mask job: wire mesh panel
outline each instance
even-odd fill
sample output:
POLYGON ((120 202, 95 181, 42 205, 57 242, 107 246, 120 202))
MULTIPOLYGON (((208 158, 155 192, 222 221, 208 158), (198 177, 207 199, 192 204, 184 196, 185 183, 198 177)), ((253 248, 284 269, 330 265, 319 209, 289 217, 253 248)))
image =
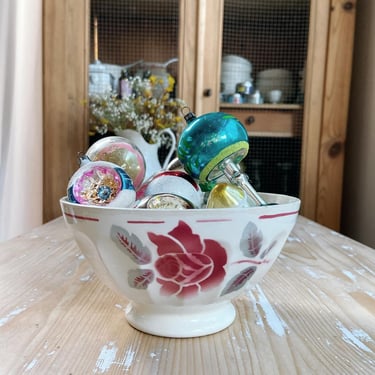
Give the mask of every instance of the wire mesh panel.
POLYGON ((162 62, 178 56, 179 0, 165 0, 161 1, 147 0, 91 0, 91 58, 94 59, 94 19, 98 18, 99 54, 99 59, 109 63, 124 65, 140 60, 148 62, 162 62))
POLYGON ((90 41, 90 59, 92 63, 100 62, 113 77, 112 86, 116 86, 116 82, 120 77, 121 71, 125 66, 131 74, 142 74, 143 70, 165 67, 176 79, 177 71, 178 43, 179 33, 179 0, 95 0, 91 0, 90 41))
POLYGON ((300 167, 304 92, 304 74, 308 43, 310 0, 224 0, 224 14, 221 83, 221 94, 222 110, 231 111, 231 105, 253 115, 254 125, 248 126, 250 137, 250 152, 244 162, 244 166, 257 190, 298 195, 300 167), (286 124, 278 123, 280 116, 274 116, 285 112, 298 114, 290 117, 293 121, 289 127, 295 129, 293 134, 281 134, 286 124), (267 132, 267 120, 271 123, 274 134, 267 132), (261 113, 264 122, 259 126, 259 119, 261 113), (257 126, 257 132, 252 134, 253 126, 257 126))

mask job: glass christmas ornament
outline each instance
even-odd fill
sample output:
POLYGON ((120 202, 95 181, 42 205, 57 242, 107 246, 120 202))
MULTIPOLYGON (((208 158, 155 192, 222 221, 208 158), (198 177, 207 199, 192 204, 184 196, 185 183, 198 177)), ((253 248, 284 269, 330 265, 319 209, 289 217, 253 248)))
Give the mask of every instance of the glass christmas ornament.
POLYGON ((266 203, 258 194, 249 182, 246 174, 242 173, 239 167, 239 163, 245 158, 249 150, 248 135, 246 130, 239 120, 233 116, 222 112, 213 112, 197 117, 191 112, 185 115, 187 126, 182 133, 179 140, 177 151, 178 157, 187 172, 195 178, 202 182, 208 182, 216 180, 223 175, 232 183, 242 188, 253 202, 256 205, 266 205, 266 203))
POLYGON ((96 142, 87 150, 86 155, 91 161, 107 161, 116 164, 121 167, 132 180, 133 184, 136 190, 141 185, 145 177, 146 167, 143 155, 136 145, 126 138, 117 136, 111 136, 100 139, 96 142))
POLYGON ((175 194, 165 193, 157 194, 145 197, 136 203, 136 208, 161 209, 190 209, 194 208, 192 203, 180 196, 175 194))
POLYGON ((125 171, 116 164, 104 161, 99 161, 93 162, 86 156, 80 156, 80 167, 72 176, 69 181, 67 189, 67 196, 69 201, 76 203, 87 205, 122 207, 130 207, 135 201, 136 193, 131 179, 125 171))
POLYGON ((142 199, 143 197, 157 194, 166 193, 174 194, 179 196, 190 202, 194 208, 201 208, 203 201, 203 194, 198 184, 189 174, 184 171, 176 170, 170 170, 168 171, 161 171, 154 175, 143 184, 137 192, 137 199, 142 199))
POLYGON ((237 186, 232 184, 224 183, 217 183, 210 192, 207 201, 207 208, 241 208, 254 206, 253 202, 244 191, 244 190, 237 186))

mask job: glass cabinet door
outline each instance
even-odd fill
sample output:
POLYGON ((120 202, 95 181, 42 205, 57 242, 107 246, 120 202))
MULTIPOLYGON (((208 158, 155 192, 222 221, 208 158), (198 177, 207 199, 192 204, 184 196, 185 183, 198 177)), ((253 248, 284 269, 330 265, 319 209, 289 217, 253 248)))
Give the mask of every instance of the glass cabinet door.
POLYGON ((300 162, 301 156, 301 140, 303 124, 304 78, 308 46, 310 0, 287 0, 283 1, 271 0, 224 0, 223 32, 222 41, 220 109, 237 116, 246 127, 249 133, 250 151, 243 164, 257 190, 294 195, 299 195, 300 162))
POLYGON ((244 162, 244 167, 257 190, 299 196, 300 163, 303 125, 304 79, 308 47, 310 0, 212 0, 207 2, 174 0, 91 0, 90 17, 90 40, 89 95, 110 90, 121 95, 119 81, 122 74, 143 75, 153 72, 158 74, 169 73, 175 81, 173 96, 178 92, 178 84, 195 89, 193 108, 199 112, 208 107, 202 102, 213 100, 207 93, 218 89, 214 96, 219 98, 216 110, 233 114, 244 124, 249 133, 250 151, 244 162), (185 72, 196 67, 196 72, 187 81, 185 72), (193 44, 187 52, 182 46, 193 44), (217 86, 214 78, 220 76, 217 86), (184 19, 185 23, 181 22, 181 11, 184 19), (192 9, 189 13, 185 12, 188 7, 192 9), (179 72, 183 77, 179 83, 179 72))

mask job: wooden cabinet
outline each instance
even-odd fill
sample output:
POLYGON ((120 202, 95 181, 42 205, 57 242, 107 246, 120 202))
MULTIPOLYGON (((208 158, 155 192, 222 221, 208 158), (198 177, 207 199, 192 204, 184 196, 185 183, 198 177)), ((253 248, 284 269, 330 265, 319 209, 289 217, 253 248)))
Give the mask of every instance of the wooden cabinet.
MULTIPOLYGON (((250 136, 277 138, 299 138, 301 143, 299 194, 302 201, 301 214, 337 230, 340 224, 342 180, 355 18, 355 1, 331 0, 309 0, 308 43, 306 57, 304 93, 303 105, 290 103, 279 105, 266 104, 255 106, 250 104, 234 105, 220 102, 220 86, 221 56, 228 42, 223 36, 225 11, 224 0, 179 0, 178 36, 176 49, 178 53, 178 95, 184 99, 197 114, 220 110, 234 114, 245 124, 250 136)), ((49 220, 60 215, 59 198, 64 195, 68 179, 77 167, 76 154, 87 148, 87 107, 88 67, 92 58, 90 54, 90 1, 60 0, 46 0, 44 4, 44 137, 44 220, 49 220)), ((255 0, 259 3, 266 2, 276 6, 287 6, 294 1, 255 0)), ((173 0, 158 0, 162 6, 172 5, 173 0)), ((234 8, 241 5, 241 0, 231 0, 230 5, 234 8)), ((164 56, 161 52, 159 61, 164 61, 164 56)))

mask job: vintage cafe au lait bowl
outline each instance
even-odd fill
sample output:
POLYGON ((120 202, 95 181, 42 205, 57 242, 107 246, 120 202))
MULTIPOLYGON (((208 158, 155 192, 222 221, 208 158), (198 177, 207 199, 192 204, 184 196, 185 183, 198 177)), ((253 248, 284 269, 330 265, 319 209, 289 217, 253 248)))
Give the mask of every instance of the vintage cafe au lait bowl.
POLYGON ((296 221, 300 204, 300 199, 288 196, 262 193, 263 200, 277 205, 242 208, 190 209, 186 210, 170 209, 117 208, 82 205, 70 202, 65 197, 60 200, 62 212, 67 225, 73 232, 77 244, 101 280, 129 301, 126 311, 126 318, 132 326, 147 333, 169 337, 195 337, 217 332, 229 326, 235 320, 236 312, 231 300, 240 294, 247 285, 258 283, 269 270, 279 254, 296 221))

